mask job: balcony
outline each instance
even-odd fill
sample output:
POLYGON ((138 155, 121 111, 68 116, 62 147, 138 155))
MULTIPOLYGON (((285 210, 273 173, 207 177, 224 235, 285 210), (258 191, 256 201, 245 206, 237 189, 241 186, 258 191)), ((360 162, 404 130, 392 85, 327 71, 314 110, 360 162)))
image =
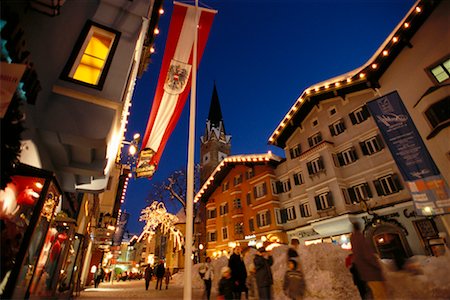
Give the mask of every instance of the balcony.
POLYGON ((317 212, 320 218, 321 217, 327 217, 327 216, 331 217, 336 216, 336 209, 334 206, 322 210, 318 210, 317 212))

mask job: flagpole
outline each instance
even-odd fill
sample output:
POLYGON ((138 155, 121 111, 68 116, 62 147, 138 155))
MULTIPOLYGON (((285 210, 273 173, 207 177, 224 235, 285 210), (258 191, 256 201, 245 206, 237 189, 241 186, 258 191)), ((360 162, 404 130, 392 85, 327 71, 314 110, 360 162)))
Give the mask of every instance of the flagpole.
POLYGON ((193 227, 194 222, 193 209, 194 187, 194 171, 195 141, 195 129, 196 107, 196 90, 197 68, 197 55, 198 33, 199 10, 198 9, 198 0, 195 0, 195 18, 194 41, 193 50, 192 73, 190 105, 189 132, 188 151, 187 174, 187 185, 186 208, 186 228, 185 251, 184 282, 184 286, 183 299, 192 300, 192 259, 193 227))

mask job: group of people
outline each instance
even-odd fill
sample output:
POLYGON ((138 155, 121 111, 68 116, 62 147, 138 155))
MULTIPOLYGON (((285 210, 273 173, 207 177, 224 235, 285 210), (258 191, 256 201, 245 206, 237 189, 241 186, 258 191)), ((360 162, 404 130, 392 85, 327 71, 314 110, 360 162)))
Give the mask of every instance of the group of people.
POLYGON ((163 259, 162 259, 153 271, 153 269, 150 264, 146 267, 144 274, 145 282, 145 287, 147 291, 151 280, 154 275, 156 276, 156 284, 155 289, 157 289, 161 290, 162 288, 163 281, 165 278, 165 289, 168 289, 169 284, 171 279, 172 279, 172 275, 169 268, 165 268, 163 259))
MULTIPOLYGON (((219 282, 218 289, 219 299, 230 300, 241 299, 243 293, 246 299, 252 300, 259 299, 264 300, 273 299, 273 290, 272 292, 273 278, 271 267, 273 264, 273 256, 263 247, 258 248, 252 263, 249 267, 248 274, 242 255, 242 250, 240 246, 234 248, 233 253, 229 259, 228 266, 222 268, 221 272, 222 276, 219 282)), ((296 248, 299 244, 298 240, 294 239, 288 252, 288 269, 285 274, 283 281, 283 289, 286 295, 291 299, 301 299, 304 291, 304 281, 303 274, 300 269, 298 255, 296 248)), ((205 264, 199 269, 200 275, 205 283, 206 296, 208 300, 210 299, 211 291, 211 284, 214 276, 210 258, 208 257, 205 264)))

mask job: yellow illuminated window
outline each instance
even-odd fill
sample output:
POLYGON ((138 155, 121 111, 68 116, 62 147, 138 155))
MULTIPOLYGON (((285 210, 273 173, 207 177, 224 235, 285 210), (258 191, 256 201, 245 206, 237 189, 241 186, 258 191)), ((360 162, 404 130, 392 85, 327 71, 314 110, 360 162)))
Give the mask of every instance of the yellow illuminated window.
POLYGON ((69 74, 69 77, 82 82, 94 85, 98 85, 100 79, 102 74, 116 36, 114 33, 102 29, 95 26, 92 26, 89 31, 78 56, 69 74))

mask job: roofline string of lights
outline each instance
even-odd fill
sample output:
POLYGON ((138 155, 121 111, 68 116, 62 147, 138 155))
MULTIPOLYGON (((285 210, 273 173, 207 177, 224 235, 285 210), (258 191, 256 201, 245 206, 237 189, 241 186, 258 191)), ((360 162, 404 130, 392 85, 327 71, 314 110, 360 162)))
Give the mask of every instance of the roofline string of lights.
POLYGON ((270 151, 267 153, 261 154, 241 155, 229 156, 223 159, 222 161, 216 168, 204 184, 200 190, 197 194, 194 199, 194 203, 197 203, 201 197, 205 192, 214 180, 214 178, 218 172, 220 172, 223 167, 228 163, 234 163, 257 162, 268 162, 271 160, 279 161, 282 159, 275 155, 270 151))
MULTIPOLYGON (((161 32, 160 31, 158 27, 157 26, 154 30, 154 34, 157 35, 161 32)), ((150 53, 153 53, 151 54, 155 53, 156 49, 155 51, 155 48, 153 44, 150 48, 150 53)), ((158 12, 159 12, 160 15, 164 14, 164 9, 162 8, 160 8, 158 12)))
POLYGON ((382 45, 367 63, 361 67, 342 75, 309 87, 303 91, 303 92, 277 127, 269 139, 269 143, 273 144, 277 138, 284 129, 290 120, 294 117, 295 113, 300 107, 308 96, 316 94, 316 95, 329 90, 333 87, 337 89, 363 81, 368 75, 363 71, 368 67, 369 67, 368 71, 378 69, 379 63, 389 56, 390 52, 389 51, 392 47, 400 41, 401 30, 407 31, 410 27, 414 17, 423 11, 423 7, 419 4, 410 10, 406 17, 399 23, 393 32, 385 41, 382 45))

